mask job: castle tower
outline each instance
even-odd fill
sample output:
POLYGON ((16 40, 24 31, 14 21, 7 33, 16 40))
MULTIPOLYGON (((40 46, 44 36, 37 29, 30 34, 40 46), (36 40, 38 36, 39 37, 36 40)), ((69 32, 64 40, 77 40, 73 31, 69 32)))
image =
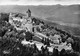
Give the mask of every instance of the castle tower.
POLYGON ((28 17, 31 17, 31 10, 29 8, 28 11, 25 13, 28 13, 28 17))

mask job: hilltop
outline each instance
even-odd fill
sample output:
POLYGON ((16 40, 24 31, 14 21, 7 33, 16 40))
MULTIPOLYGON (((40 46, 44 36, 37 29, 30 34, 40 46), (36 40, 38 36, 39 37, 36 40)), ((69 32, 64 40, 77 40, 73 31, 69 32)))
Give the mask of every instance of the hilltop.
MULTIPOLYGON (((0 30, 0 48, 1 52, 0 52, 1 54, 0 55, 5 56, 3 55, 8 56, 27 56, 25 55, 30 56, 36 56, 34 55, 41 56, 54 56, 52 55, 61 56, 63 55, 64 56, 68 55, 68 56, 72 55, 70 56, 79 56, 80 52, 79 54, 80 50, 80 38, 73 35, 63 30, 64 26, 62 27, 60 24, 54 23, 50 21, 41 19, 34 16, 35 17, 32 17, 29 11, 31 10, 28 10, 29 14, 28 12, 28 16, 26 17, 23 16, 23 14, 13 13, 1 13, 0 16, 1 16, 0 19, 0 24, 1 22, 0 27, 1 25, 0 30), (59 53, 61 54, 58 54, 59 53)), ((69 30, 68 28, 67 30, 69 30)))

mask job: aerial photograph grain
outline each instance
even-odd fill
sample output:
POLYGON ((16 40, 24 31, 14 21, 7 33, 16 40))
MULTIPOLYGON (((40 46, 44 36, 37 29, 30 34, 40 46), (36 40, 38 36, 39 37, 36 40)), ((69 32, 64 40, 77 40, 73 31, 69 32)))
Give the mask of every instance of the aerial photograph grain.
POLYGON ((0 56, 80 56, 80 18, 80 0, 0 0, 0 56))

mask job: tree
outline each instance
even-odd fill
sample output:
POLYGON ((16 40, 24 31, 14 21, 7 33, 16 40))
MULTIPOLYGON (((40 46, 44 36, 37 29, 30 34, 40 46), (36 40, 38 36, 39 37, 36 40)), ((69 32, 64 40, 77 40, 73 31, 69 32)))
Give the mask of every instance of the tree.
POLYGON ((26 40, 32 40, 32 36, 34 36, 32 33, 28 32, 24 33, 26 34, 26 40))
POLYGON ((69 43, 73 44, 74 42, 74 40, 73 39, 69 37, 67 40, 67 43, 69 43))
POLYGON ((59 54, 57 53, 59 53, 57 49, 54 48, 53 51, 52 56, 59 56, 59 54))
POLYGON ((9 20, 9 14, 7 13, 1 13, 1 20, 6 21, 8 22, 9 20))
POLYGON ((65 52, 66 53, 65 49, 62 49, 60 53, 60 56, 65 56, 65 52))

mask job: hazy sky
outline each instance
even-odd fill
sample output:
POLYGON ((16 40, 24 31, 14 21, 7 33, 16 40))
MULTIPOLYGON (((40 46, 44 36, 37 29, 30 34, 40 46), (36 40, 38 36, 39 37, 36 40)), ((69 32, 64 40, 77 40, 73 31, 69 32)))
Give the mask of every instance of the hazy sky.
POLYGON ((0 5, 49 5, 60 4, 65 5, 76 4, 80 4, 80 0, 0 0, 0 5))

